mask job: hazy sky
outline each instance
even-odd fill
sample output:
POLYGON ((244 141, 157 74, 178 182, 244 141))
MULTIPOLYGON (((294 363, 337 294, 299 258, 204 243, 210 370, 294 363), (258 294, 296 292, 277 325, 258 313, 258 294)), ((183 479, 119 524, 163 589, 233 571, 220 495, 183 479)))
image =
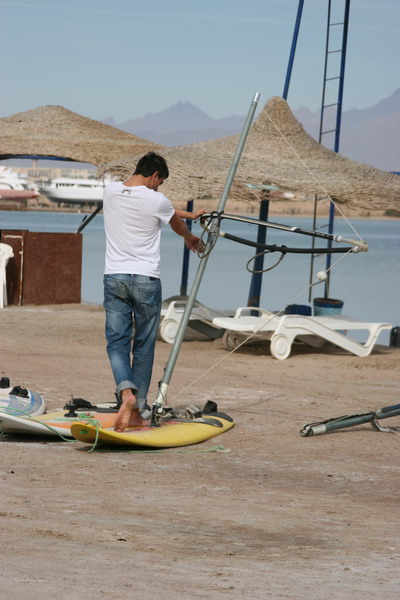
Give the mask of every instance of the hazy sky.
MULTIPOLYGON (((262 106, 270 97, 282 95, 298 4, 298 0, 159 0, 82 0, 0 1, 2 73, 0 104, 0 117, 48 104, 57 104, 86 116, 101 120, 111 115, 118 122, 160 111, 179 101, 190 101, 214 118, 246 114, 254 92, 260 91, 262 106)), ((400 0, 352 0, 351 5, 343 110, 367 107, 392 94, 400 85, 400 0)), ((319 109, 321 100, 328 0, 305 0, 302 20, 288 101, 293 111, 304 105, 313 110, 319 109)), ((332 7, 338 7, 336 22, 342 20, 345 0, 332 0, 332 7)), ((332 76, 338 74, 337 56, 332 55, 332 76)), ((341 48, 337 32, 332 39, 331 49, 341 48)))

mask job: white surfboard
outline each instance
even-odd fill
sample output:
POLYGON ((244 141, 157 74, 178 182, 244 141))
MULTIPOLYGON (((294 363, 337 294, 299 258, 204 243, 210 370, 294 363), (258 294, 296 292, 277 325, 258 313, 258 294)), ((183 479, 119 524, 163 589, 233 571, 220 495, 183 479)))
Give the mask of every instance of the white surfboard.
MULTIPOLYGON (((40 394, 19 386, 12 386, 8 385, 7 387, 0 387, 0 411, 12 415, 21 416, 19 417, 28 416, 35 417, 44 413, 46 408, 44 400, 40 394)), ((3 383, 9 383, 8 379, 2 378, 3 383)))
POLYGON ((5 411, 0 406, 0 431, 9 434, 20 434, 54 436, 60 435, 64 437, 72 437, 70 427, 73 422, 80 421, 95 423, 99 426, 106 427, 113 427, 118 410, 115 401, 95 406, 88 402, 81 399, 71 399, 64 407, 39 415, 26 415, 22 416, 5 411))

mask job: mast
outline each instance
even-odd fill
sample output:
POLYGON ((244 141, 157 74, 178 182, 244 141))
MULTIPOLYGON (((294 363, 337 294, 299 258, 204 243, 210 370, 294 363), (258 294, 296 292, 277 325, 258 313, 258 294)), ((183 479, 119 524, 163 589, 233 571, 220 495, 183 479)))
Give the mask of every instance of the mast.
MULTIPOLYGON (((164 375, 160 383, 158 394, 152 408, 152 424, 157 425, 157 416, 163 415, 163 406, 166 402, 168 389, 169 385, 182 343, 184 335, 208 260, 210 254, 214 246, 217 233, 217 226, 212 224, 208 235, 204 255, 200 261, 190 294, 187 300, 184 312, 164 371, 164 375)), ((259 100, 260 95, 257 91, 254 96, 249 109, 242 131, 235 154, 232 161, 221 197, 217 209, 218 212, 223 212, 230 190, 252 122, 259 100)))

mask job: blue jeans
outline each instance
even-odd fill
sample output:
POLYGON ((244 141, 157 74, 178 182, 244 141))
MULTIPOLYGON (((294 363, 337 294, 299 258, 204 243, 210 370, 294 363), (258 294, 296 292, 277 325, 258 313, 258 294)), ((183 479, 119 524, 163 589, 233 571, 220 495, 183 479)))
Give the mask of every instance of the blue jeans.
POLYGON ((104 307, 106 314, 105 332, 107 343, 107 351, 115 381, 118 399, 123 389, 132 389, 137 397, 137 405, 141 409, 145 406, 152 373, 155 346, 158 330, 162 300, 160 280, 142 275, 118 274, 104 275, 104 307))

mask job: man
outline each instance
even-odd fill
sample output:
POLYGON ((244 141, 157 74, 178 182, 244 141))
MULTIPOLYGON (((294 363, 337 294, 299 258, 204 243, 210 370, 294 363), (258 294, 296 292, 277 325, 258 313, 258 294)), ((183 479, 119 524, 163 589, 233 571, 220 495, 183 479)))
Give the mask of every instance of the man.
POLYGON ((146 424, 140 412, 145 408, 151 377, 162 301, 160 275, 160 241, 161 225, 168 223, 176 234, 183 237, 188 248, 195 252, 204 248, 202 241, 190 232, 183 218, 197 219, 204 211, 191 213, 175 210, 168 198, 157 190, 169 174, 167 163, 163 157, 153 152, 149 152, 139 160, 133 175, 125 182, 114 182, 107 185, 104 191, 103 211, 106 236, 106 253, 104 283, 104 306, 106 314, 105 330, 107 343, 107 351, 116 384, 117 397, 121 404, 115 423, 115 430, 121 432, 129 426, 140 426, 146 424), (133 357, 131 361, 131 342, 134 323, 133 357))

